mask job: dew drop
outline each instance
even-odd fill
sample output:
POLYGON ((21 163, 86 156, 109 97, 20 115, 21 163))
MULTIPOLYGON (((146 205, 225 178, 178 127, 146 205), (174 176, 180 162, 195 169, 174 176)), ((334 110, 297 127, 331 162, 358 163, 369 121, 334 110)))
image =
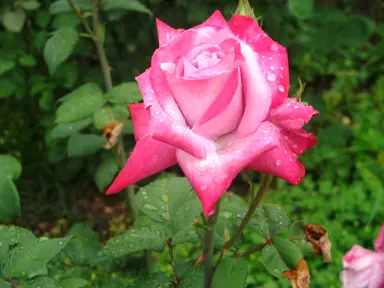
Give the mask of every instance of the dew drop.
POLYGON ((275 164, 277 164, 275 165, 279 167, 281 164, 281 160, 276 160, 275 164))
POLYGON ((269 70, 274 70, 275 69, 274 66, 271 65, 269 68, 271 69, 269 70))
POLYGON ((272 51, 277 51, 279 48, 279 46, 274 42, 269 45, 269 50, 272 51))
POLYGON ((292 162, 293 161, 292 157, 289 157, 289 161, 292 162))
POLYGON ((284 154, 287 155, 288 154, 287 150, 284 150, 284 154))
POLYGON ((160 119, 159 122, 162 123, 165 121, 162 119, 160 119))
POLYGON ((293 105, 295 106, 292 108, 297 109, 300 107, 298 105, 293 105))
POLYGON ((284 86, 280 85, 278 85, 278 90, 281 92, 285 92, 285 90, 284 86))
POLYGON ((155 111, 155 115, 159 115, 161 113, 159 111, 155 111))
POLYGON ((272 82, 276 80, 276 76, 274 74, 270 73, 270 75, 269 73, 267 77, 268 81, 270 81, 272 82))
POLYGON ((283 72, 284 68, 283 65, 282 67, 281 65, 280 70, 282 70, 283 72))
POLYGON ((273 60, 273 57, 269 56, 268 59, 268 60, 272 61, 270 60, 273 60))
POLYGON ((203 185, 199 188, 203 191, 207 190, 208 187, 205 185, 203 185))

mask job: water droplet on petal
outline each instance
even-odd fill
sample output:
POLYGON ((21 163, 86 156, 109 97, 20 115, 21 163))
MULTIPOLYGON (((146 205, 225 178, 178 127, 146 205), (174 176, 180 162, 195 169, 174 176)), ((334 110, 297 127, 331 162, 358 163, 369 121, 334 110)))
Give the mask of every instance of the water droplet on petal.
POLYGON ((285 93, 285 89, 284 86, 280 85, 278 85, 278 90, 283 93, 284 91, 285 93))
POLYGON ((278 44, 274 42, 269 45, 269 50, 272 51, 277 51, 279 48, 278 44))
POLYGON ((271 81, 272 82, 276 80, 276 76, 274 74, 270 73, 269 73, 267 77, 268 81, 271 81))
POLYGON ((273 60, 273 57, 269 56, 268 59, 268 60, 272 61, 270 60, 273 60))
POLYGON ((281 164, 281 160, 276 160, 275 164, 277 164, 275 165, 279 167, 281 164))
POLYGON ((295 106, 292 108, 297 109, 300 107, 298 105, 293 105, 295 106))
POLYGON ((284 154, 287 155, 288 153, 288 151, 286 150, 284 150, 284 154))
POLYGON ((284 68, 283 65, 282 67, 281 65, 280 70, 282 70, 283 72, 284 68))
POLYGON ((162 119, 160 119, 159 122, 162 123, 165 121, 162 119))
POLYGON ((207 190, 208 187, 205 185, 203 185, 199 188, 203 191, 207 190))
POLYGON ((289 161, 292 162, 293 161, 292 157, 289 157, 289 161))
POLYGON ((159 111, 155 111, 155 115, 159 115, 161 113, 159 111))

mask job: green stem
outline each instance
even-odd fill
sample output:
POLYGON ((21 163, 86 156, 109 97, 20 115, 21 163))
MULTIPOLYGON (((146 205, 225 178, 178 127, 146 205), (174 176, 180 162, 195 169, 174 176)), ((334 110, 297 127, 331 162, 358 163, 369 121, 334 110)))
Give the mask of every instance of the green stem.
POLYGON ((111 90, 113 86, 110 68, 105 52, 103 40, 101 39, 100 30, 99 7, 99 0, 93 0, 92 11, 92 22, 95 39, 94 41, 103 75, 104 82, 105 88, 107 92, 111 90))
POLYGON ((213 275, 214 268, 213 263, 213 238, 215 226, 218 220, 220 209, 220 199, 216 204, 216 213, 208 217, 206 223, 208 227, 209 228, 205 231, 204 240, 203 255, 204 263, 204 288, 210 288, 213 275))
MULTIPOLYGON (((107 92, 111 90, 113 86, 112 78, 110 68, 107 57, 105 52, 103 40, 100 33, 99 1, 100 0, 93 0, 92 5, 92 30, 89 26, 86 20, 81 13, 81 12, 77 5, 71 0, 67 0, 74 13, 79 17, 83 25, 85 30, 91 35, 96 48, 98 57, 103 75, 104 85, 107 92)), ((135 203, 135 190, 133 184, 125 189, 128 208, 133 218, 136 216, 137 211, 135 203)), ((122 136, 120 136, 117 150, 118 152, 117 154, 119 158, 120 166, 122 169, 124 166, 126 161, 126 157, 124 145, 123 141, 122 136)))
POLYGON ((216 266, 220 263, 224 255, 225 251, 231 248, 237 239, 242 233, 245 228, 248 224, 252 217, 252 216, 257 208, 261 202, 262 199, 269 187, 273 179, 272 175, 267 174, 262 183, 262 184, 259 189, 246 214, 240 225, 237 229, 234 235, 226 242, 225 243, 222 251, 217 262, 216 266))
POLYGON ((169 254, 172 268, 174 280, 173 283, 176 288, 179 286, 179 280, 177 276, 176 267, 174 256, 173 246, 172 243, 172 239, 168 239, 166 242, 166 243, 168 247, 169 254))

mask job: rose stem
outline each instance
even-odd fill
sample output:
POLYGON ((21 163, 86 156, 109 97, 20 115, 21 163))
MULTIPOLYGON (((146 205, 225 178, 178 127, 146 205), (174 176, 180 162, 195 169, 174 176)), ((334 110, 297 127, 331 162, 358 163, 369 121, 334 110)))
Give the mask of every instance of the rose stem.
POLYGON ((216 267, 218 266, 222 259, 224 255, 225 251, 232 247, 232 246, 248 224, 251 219, 253 214, 261 202, 262 199, 269 187, 273 179, 272 175, 267 174, 265 178, 263 180, 262 184, 259 189, 246 214, 240 225, 237 229, 234 235, 226 242, 225 243, 217 262, 216 267))
POLYGON ((220 199, 216 204, 216 209, 215 214, 212 215, 207 217, 207 223, 208 229, 205 231, 203 247, 204 270, 204 288, 210 288, 213 274, 213 238, 215 225, 217 222, 219 214, 220 206, 220 199))
MULTIPOLYGON (((93 0, 92 11, 92 30, 89 26, 86 20, 81 13, 81 12, 77 5, 71 0, 67 0, 74 13, 76 14, 81 21, 85 29, 90 35, 95 45, 97 52, 102 72, 103 73, 104 85, 107 92, 113 88, 113 85, 110 68, 106 54, 104 48, 103 40, 101 39, 100 30, 99 5, 99 0, 93 0)), ((135 199, 134 194, 135 192, 133 184, 125 189, 126 195, 126 199, 127 205, 133 219, 136 215, 137 211, 135 203, 135 199)), ((123 140, 120 134, 118 143, 117 154, 120 158, 120 167, 123 168, 125 164, 126 160, 126 156, 125 151, 123 140)))

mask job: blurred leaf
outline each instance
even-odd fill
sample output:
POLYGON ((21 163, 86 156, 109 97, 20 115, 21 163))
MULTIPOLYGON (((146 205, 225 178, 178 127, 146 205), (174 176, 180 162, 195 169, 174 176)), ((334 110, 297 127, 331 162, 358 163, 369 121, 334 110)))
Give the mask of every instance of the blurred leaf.
POLYGON ((160 273, 153 273, 146 277, 142 277, 137 281, 134 282, 134 287, 139 288, 147 288, 160 287, 164 287, 161 285, 165 285, 168 283, 172 281, 166 274, 160 273))
POLYGON ((62 28, 54 32, 53 37, 49 38, 44 48, 44 58, 49 70, 50 75, 54 74, 59 65, 63 62, 69 57, 75 46, 79 38, 79 35, 76 29, 68 27, 62 28))
MULTIPOLYGON (((20 202, 19 195, 17 189, 12 180, 4 175, 0 175, 0 223, 9 223, 16 218, 21 216, 20 202)), ((1 165, 0 169, 2 169, 1 165)))
POLYGON ((98 110, 102 107, 105 102, 103 95, 100 89, 96 84, 92 83, 88 83, 83 85, 61 99, 62 101, 66 101, 57 109, 56 116, 56 123, 68 123, 78 121, 88 117, 94 114, 98 110))
POLYGON ((190 269, 186 275, 181 278, 179 288, 201 288, 202 284, 204 280, 204 272, 202 268, 201 270, 201 266, 198 266, 198 267, 190 269))
POLYGON ((67 147, 63 145, 59 145, 61 146, 56 146, 52 148, 48 151, 48 159, 50 163, 57 163, 66 158, 67 154, 67 147))
POLYGON ((77 264, 86 265, 90 265, 93 261, 97 254, 101 248, 101 242, 97 233, 93 231, 89 225, 84 223, 82 224, 74 224, 68 232, 68 235, 72 235, 73 237, 70 243, 65 247, 65 253, 77 264))
POLYGON ((36 243, 30 243, 30 245, 18 245, 10 249, 7 258, 4 262, 2 269, 2 272, 5 277, 24 277, 35 271, 36 267, 40 267, 46 264, 58 253, 66 246, 69 241, 70 241, 71 237, 66 237, 64 238, 51 239, 47 240, 45 239, 41 239, 36 243))
POLYGON ((8 60, 0 58, 0 76, 11 70, 15 67, 15 62, 11 60, 8 60))
POLYGON ((103 160, 97 168, 95 174, 94 178, 97 188, 98 186, 99 191, 104 191, 104 189, 108 187, 112 182, 115 176, 119 169, 117 161, 115 157, 114 156, 110 156, 103 160))
POLYGON ((115 104, 119 104, 126 105, 130 103, 135 103, 139 101, 142 101, 142 98, 140 90, 137 83, 135 82, 127 82, 114 87, 113 89, 106 94, 106 97, 109 102, 115 104))
POLYGON ((57 124, 52 130, 48 136, 52 139, 61 139, 66 138, 77 132, 78 132, 87 127, 92 123, 92 118, 87 118, 76 122, 61 124, 57 124))
POLYGON ((40 7, 40 3, 38 1, 34 0, 25 0, 27 1, 23 0, 25 1, 20 2, 20 4, 19 4, 22 8, 26 10, 30 10, 30 11, 38 9, 40 7))
POLYGON ((368 217, 366 225, 370 225, 372 221, 378 212, 378 210, 382 207, 383 203, 384 190, 383 187, 381 180, 368 168, 367 168, 363 163, 359 162, 355 165, 360 175, 367 187, 371 192, 375 199, 374 204, 374 205, 371 209, 371 211, 369 217, 368 217))
POLYGON ((7 10, 4 14, 2 20, 4 27, 8 30, 12 32, 16 32, 16 33, 20 32, 24 24, 26 16, 24 10, 23 10, 19 8, 15 10, 7 10))
POLYGON ((129 112, 127 107, 123 105, 119 105, 117 106, 109 107, 104 107, 100 110, 95 113, 93 117, 93 121, 96 128, 100 130, 104 129, 104 128, 108 123, 115 122, 123 122, 127 120, 129 115, 129 112))
POLYGON ((37 62, 33 55, 27 54, 23 54, 18 60, 21 65, 27 67, 32 67, 36 66, 37 62))
MULTIPOLYGON (((35 19, 36 23, 40 28, 44 28, 48 26, 51 19, 51 16, 49 12, 44 10, 41 10, 37 11, 36 17, 35 19)), ((41 31, 40 31, 38 32, 43 32, 41 31)))
MULTIPOLYGON (((57 0, 50 6, 49 10, 51 14, 57 14, 69 12, 73 12, 70 6, 69 5, 67 0, 57 0)), ((92 0, 73 0, 73 1, 79 9, 83 12, 92 10, 92 0)))
POLYGON ((67 151, 69 157, 80 157, 90 155, 95 153, 100 150, 102 146, 106 144, 106 139, 101 136, 90 134, 85 134, 75 133, 69 138, 67 151))
POLYGON ((300 221, 295 221, 291 226, 289 230, 289 238, 292 239, 304 239, 305 237, 305 235, 304 230, 306 226, 306 222, 303 220, 298 220, 300 221))
POLYGON ((353 15, 348 18, 348 20, 343 27, 340 34, 338 39, 341 43, 345 45, 354 47, 358 47, 362 45, 367 42, 374 32, 375 30, 375 22, 368 18, 362 15, 353 15))
POLYGON ((0 81, 0 99, 2 98, 6 98, 12 95, 15 91, 17 87, 16 86, 15 82, 14 82, 9 79, 5 78, 1 78, 0 81))
POLYGON ((229 258, 224 258, 217 268, 214 274, 212 282, 212 288, 241 288, 245 287, 248 269, 248 265, 247 261, 241 258, 231 258, 227 257, 229 258))
POLYGON ((66 13, 57 15, 54 17, 53 26, 54 29, 69 28, 76 28, 81 22, 81 21, 74 13, 70 12, 71 13, 66 13))
POLYGON ((11 179, 15 179, 19 178, 21 174, 22 168, 18 160, 15 158, 9 155, 1 155, 0 153, 0 177, 6 177, 11 179))
POLYGON ((38 276, 40 277, 35 277, 35 278, 28 281, 22 281, 22 288, 41 288, 39 287, 48 288, 56 288, 58 287, 58 283, 53 279, 49 277, 45 276, 38 276))
POLYGON ((4 281, 6 280, 0 279, 0 288, 11 288, 11 283, 7 282, 4 281))
POLYGON ((290 271, 290 270, 280 256, 279 253, 275 247, 271 245, 268 245, 263 248, 262 253, 262 261, 265 267, 269 273, 276 277, 280 278, 282 277, 282 273, 286 271, 290 271))
POLYGON ((125 10, 141 12, 146 13, 152 16, 152 12, 142 4, 136 0, 102 0, 101 5, 102 5, 102 9, 106 11, 113 10, 125 9, 125 10))
POLYGON ((39 100, 39 105, 41 109, 45 111, 49 111, 52 110, 54 104, 54 100, 53 98, 54 96, 52 91, 50 90, 45 90, 42 94, 39 100))
POLYGON ((313 0, 288 0, 288 8, 291 13, 298 19, 303 20, 310 18, 311 18, 314 8, 315 1, 313 0))
POLYGON ((78 278, 68 278, 60 281, 60 285, 64 288, 80 288, 84 287, 88 285, 88 281, 84 279, 78 278))

